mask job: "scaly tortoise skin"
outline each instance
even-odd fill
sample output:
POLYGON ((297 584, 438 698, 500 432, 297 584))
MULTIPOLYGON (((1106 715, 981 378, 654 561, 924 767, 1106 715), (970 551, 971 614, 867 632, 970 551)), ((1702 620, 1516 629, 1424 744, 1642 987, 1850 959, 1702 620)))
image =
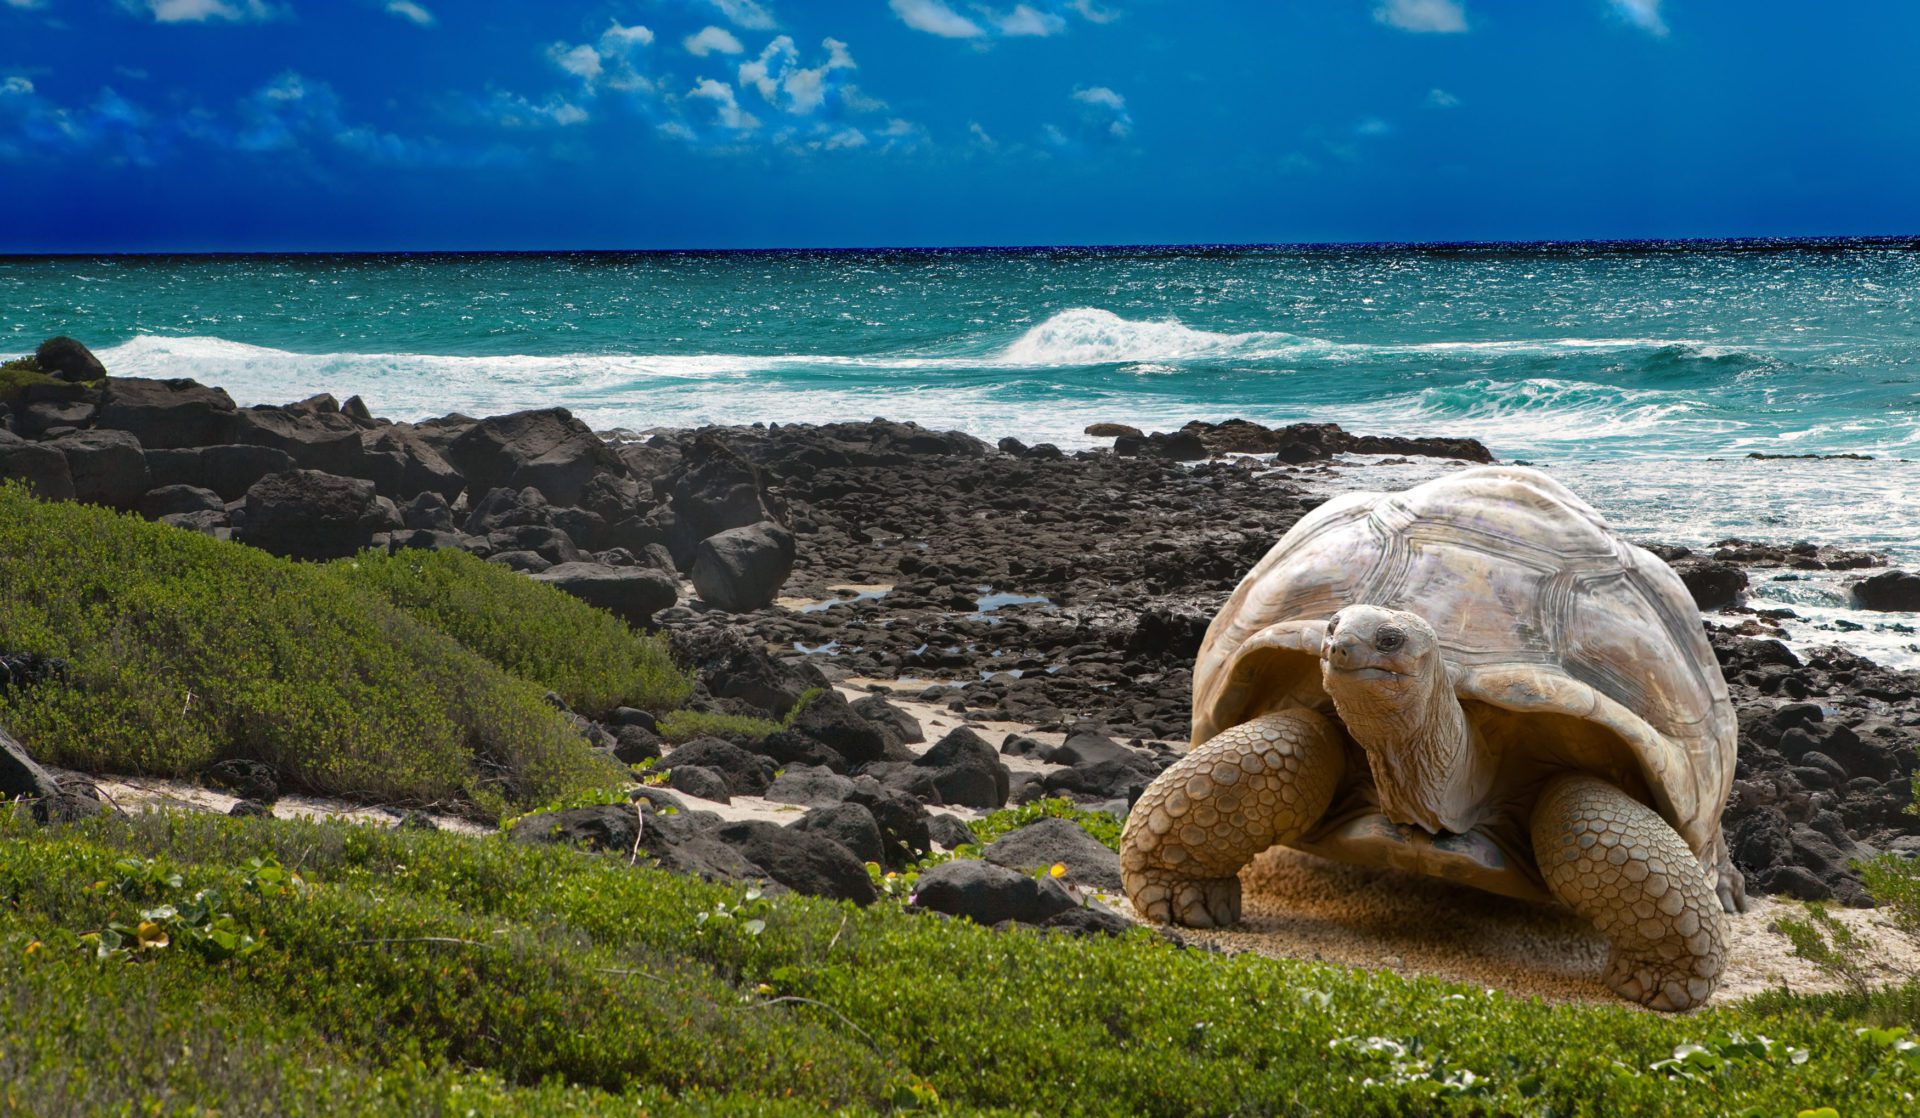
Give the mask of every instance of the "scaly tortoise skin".
POLYGON ((1592 508, 1544 473, 1512 466, 1460 470, 1397 494, 1353 494, 1328 502, 1301 519, 1245 578, 1212 623, 1194 669, 1193 750, 1149 786, 1131 814, 1121 843, 1124 884, 1134 907, 1148 919, 1205 927, 1232 924, 1240 914, 1239 869, 1275 843, 1351 863, 1395 866, 1526 899, 1564 902, 1612 942, 1606 981, 1626 999, 1672 1011, 1708 999, 1725 964, 1725 913, 1744 909, 1743 882, 1728 860, 1719 822, 1734 770, 1736 719, 1697 609, 1679 578, 1659 558, 1618 538, 1592 508))

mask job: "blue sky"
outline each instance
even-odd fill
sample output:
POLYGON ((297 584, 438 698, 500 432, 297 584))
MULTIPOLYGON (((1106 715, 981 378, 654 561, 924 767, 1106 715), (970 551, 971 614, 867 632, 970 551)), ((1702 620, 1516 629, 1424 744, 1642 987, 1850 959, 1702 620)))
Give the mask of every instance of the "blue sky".
POLYGON ((726 247, 1344 241, 1920 233, 1920 5, 1906 0, 1313 0, 1228 3, 1205 0, 544 0, 0 0, 0 251, 726 247))

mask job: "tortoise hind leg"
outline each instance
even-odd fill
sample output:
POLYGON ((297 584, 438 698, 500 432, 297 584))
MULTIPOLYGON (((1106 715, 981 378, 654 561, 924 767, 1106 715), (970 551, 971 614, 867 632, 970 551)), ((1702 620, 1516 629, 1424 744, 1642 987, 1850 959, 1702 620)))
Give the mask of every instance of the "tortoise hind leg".
POLYGON ((1542 875, 1553 893, 1609 939, 1612 949, 1605 980, 1620 996, 1656 1009, 1675 1011, 1694 1007, 1710 997, 1726 961, 1726 936, 1720 900, 1697 856, 1656 812, 1605 781, 1583 774, 1567 774, 1552 779, 1540 794, 1531 823, 1532 840, 1542 875))
POLYGON ((1136 911, 1149 920, 1204 928, 1231 925, 1240 915, 1239 869, 1270 847, 1298 836, 1325 814, 1344 771, 1343 737, 1328 719, 1310 710, 1295 709, 1266 715, 1227 729, 1204 743, 1162 773, 1142 795, 1129 816, 1120 847, 1124 888, 1136 911))

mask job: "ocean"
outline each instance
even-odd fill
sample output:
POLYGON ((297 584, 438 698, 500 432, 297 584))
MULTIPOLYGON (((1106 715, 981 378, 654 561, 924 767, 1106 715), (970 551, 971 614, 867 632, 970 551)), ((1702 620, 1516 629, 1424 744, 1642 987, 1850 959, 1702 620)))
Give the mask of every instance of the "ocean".
MULTIPOLYGON (((449 254, 0 258, 0 353, 26 350, 55 332, 79 336, 119 375, 188 376, 225 387, 241 404, 286 402, 320 392, 362 396, 375 413, 399 419, 563 405, 599 429, 886 417, 1073 448, 1097 444, 1081 430, 1102 419, 1167 430, 1192 418, 1338 422, 1359 433, 1476 436, 1499 456, 1552 470, 1633 538, 1699 546, 1729 536, 1878 548, 1908 568, 1920 565, 1920 409, 1920 241, 1843 240, 1701 243, 685 253, 449 254), (1866 455, 1872 459, 1752 459, 1751 455, 1866 455)), ((1792 607, 1794 644, 1843 643, 1891 664, 1920 668, 1916 617, 1852 611, 1841 574, 1772 581, 1760 574, 1753 604, 1792 607)), ((1434 464, 1381 468, 1383 484, 1417 480, 1434 464)))

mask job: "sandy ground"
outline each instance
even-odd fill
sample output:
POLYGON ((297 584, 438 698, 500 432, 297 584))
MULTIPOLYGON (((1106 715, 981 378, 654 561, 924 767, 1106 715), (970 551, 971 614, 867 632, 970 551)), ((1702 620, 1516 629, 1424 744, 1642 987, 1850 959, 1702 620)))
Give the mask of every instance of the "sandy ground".
MULTIPOLYGON (((1526 996, 1618 1003, 1601 981, 1608 947, 1588 926, 1564 910, 1504 898, 1397 871, 1346 867, 1285 849, 1274 849, 1243 871, 1243 921, 1231 930, 1182 932, 1188 939, 1228 950, 1450 979, 1526 996)), ((1783 986, 1799 992, 1833 991, 1843 985, 1794 955, 1786 938, 1770 928, 1774 920, 1802 912, 1799 903, 1754 897, 1748 912, 1728 918, 1731 940, 1729 965, 1712 1005, 1783 986)), ((1024 733, 1053 745, 1064 737, 1013 723, 966 721, 945 708, 913 697, 927 684, 849 679, 840 689, 854 699, 877 681, 893 692, 888 698, 919 719, 929 744, 956 726, 967 725, 997 748, 1008 734, 1024 733)), ((94 778, 100 790, 124 810, 166 808, 226 812, 237 800, 184 782, 144 778, 94 778)), ((1882 985, 1920 974, 1920 941, 1896 929, 1874 910, 1829 909, 1870 944, 1874 981, 1882 985)), ((372 825, 394 825, 398 814, 318 797, 285 796, 273 808, 279 818, 330 818, 372 825)), ((692 808, 712 811, 727 819, 791 823, 805 808, 749 796, 721 804, 675 792, 692 808)), ((433 816, 442 829, 482 834, 489 829, 451 816, 433 816)), ((1013 772, 1044 771, 1048 766, 1032 758, 1002 757, 1013 772)), ((985 813, 966 808, 935 808, 965 820, 985 813)), ((1124 898, 1101 897, 1120 912, 1132 916, 1124 898)))

